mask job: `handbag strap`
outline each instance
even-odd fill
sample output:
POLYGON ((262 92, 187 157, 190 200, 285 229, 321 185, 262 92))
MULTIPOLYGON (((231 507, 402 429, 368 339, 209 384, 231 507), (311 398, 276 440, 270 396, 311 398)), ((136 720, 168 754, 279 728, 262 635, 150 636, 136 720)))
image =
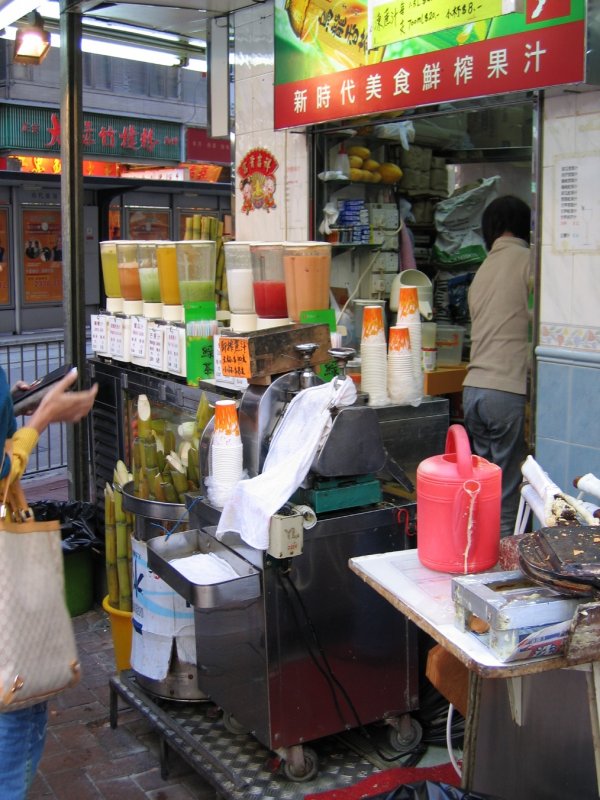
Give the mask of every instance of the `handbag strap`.
MULTIPOLYGON (((0 519, 5 520, 7 516, 15 522, 27 522, 34 520, 34 514, 28 503, 19 479, 15 479, 12 483, 9 476, 0 480, 2 501, 0 505, 0 519)), ((0 472, 5 461, 9 449, 7 441, 0 468, 0 472)))

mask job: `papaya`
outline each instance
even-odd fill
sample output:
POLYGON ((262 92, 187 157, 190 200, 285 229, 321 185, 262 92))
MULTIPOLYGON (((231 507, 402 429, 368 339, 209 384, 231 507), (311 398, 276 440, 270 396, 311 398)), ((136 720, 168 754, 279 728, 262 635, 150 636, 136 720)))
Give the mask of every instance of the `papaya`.
POLYGON ((350 167, 358 169, 362 168, 363 163, 363 159, 361 157, 357 156, 349 156, 349 159, 350 167))
POLYGON ((393 163, 385 162, 380 165, 378 171, 381 174, 382 182, 388 184, 392 184, 397 182, 402 178, 403 173, 399 166, 393 163))
POLYGON ((376 160, 372 159, 367 159, 362 162, 362 168, 368 170, 372 172, 377 170, 380 165, 376 160))
POLYGON ((354 145, 348 148, 347 152, 349 156, 356 156, 364 160, 370 158, 370 151, 368 147, 354 145))
POLYGON ((353 181, 361 181, 362 179, 362 169, 352 168, 350 170, 350 179, 353 181))

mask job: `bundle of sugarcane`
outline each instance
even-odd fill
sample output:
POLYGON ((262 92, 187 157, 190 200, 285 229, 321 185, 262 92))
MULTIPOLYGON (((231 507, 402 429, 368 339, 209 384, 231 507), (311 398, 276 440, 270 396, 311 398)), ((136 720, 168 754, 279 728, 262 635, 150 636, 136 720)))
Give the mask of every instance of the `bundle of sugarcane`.
POLYGON ((131 480, 132 476, 122 461, 118 461, 113 474, 113 485, 106 483, 104 491, 105 519, 105 546, 107 583, 109 602, 112 607, 124 611, 132 611, 132 554, 131 539, 133 532, 133 515, 123 509, 122 500, 123 496, 122 492, 123 486, 131 480))

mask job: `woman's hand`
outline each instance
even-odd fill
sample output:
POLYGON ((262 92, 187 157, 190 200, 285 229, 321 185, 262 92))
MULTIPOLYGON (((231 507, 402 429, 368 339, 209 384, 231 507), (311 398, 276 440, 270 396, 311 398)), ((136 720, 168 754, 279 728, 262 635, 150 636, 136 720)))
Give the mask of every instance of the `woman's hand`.
POLYGON ((88 414, 92 407, 98 390, 98 384, 94 384, 90 389, 79 391, 69 391, 70 387, 76 382, 78 374, 75 367, 66 376, 47 392, 32 415, 27 426, 36 429, 40 435, 52 422, 59 422, 76 423, 88 414))

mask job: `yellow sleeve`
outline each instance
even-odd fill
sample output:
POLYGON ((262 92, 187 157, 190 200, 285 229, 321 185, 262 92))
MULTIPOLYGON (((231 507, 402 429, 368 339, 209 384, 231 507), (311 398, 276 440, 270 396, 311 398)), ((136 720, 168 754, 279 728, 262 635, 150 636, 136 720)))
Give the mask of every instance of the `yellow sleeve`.
POLYGON ((21 427, 13 436, 11 442, 12 446, 10 480, 11 482, 16 479, 21 477, 25 471, 30 453, 36 445, 39 438, 39 434, 34 428, 26 427, 21 427))

